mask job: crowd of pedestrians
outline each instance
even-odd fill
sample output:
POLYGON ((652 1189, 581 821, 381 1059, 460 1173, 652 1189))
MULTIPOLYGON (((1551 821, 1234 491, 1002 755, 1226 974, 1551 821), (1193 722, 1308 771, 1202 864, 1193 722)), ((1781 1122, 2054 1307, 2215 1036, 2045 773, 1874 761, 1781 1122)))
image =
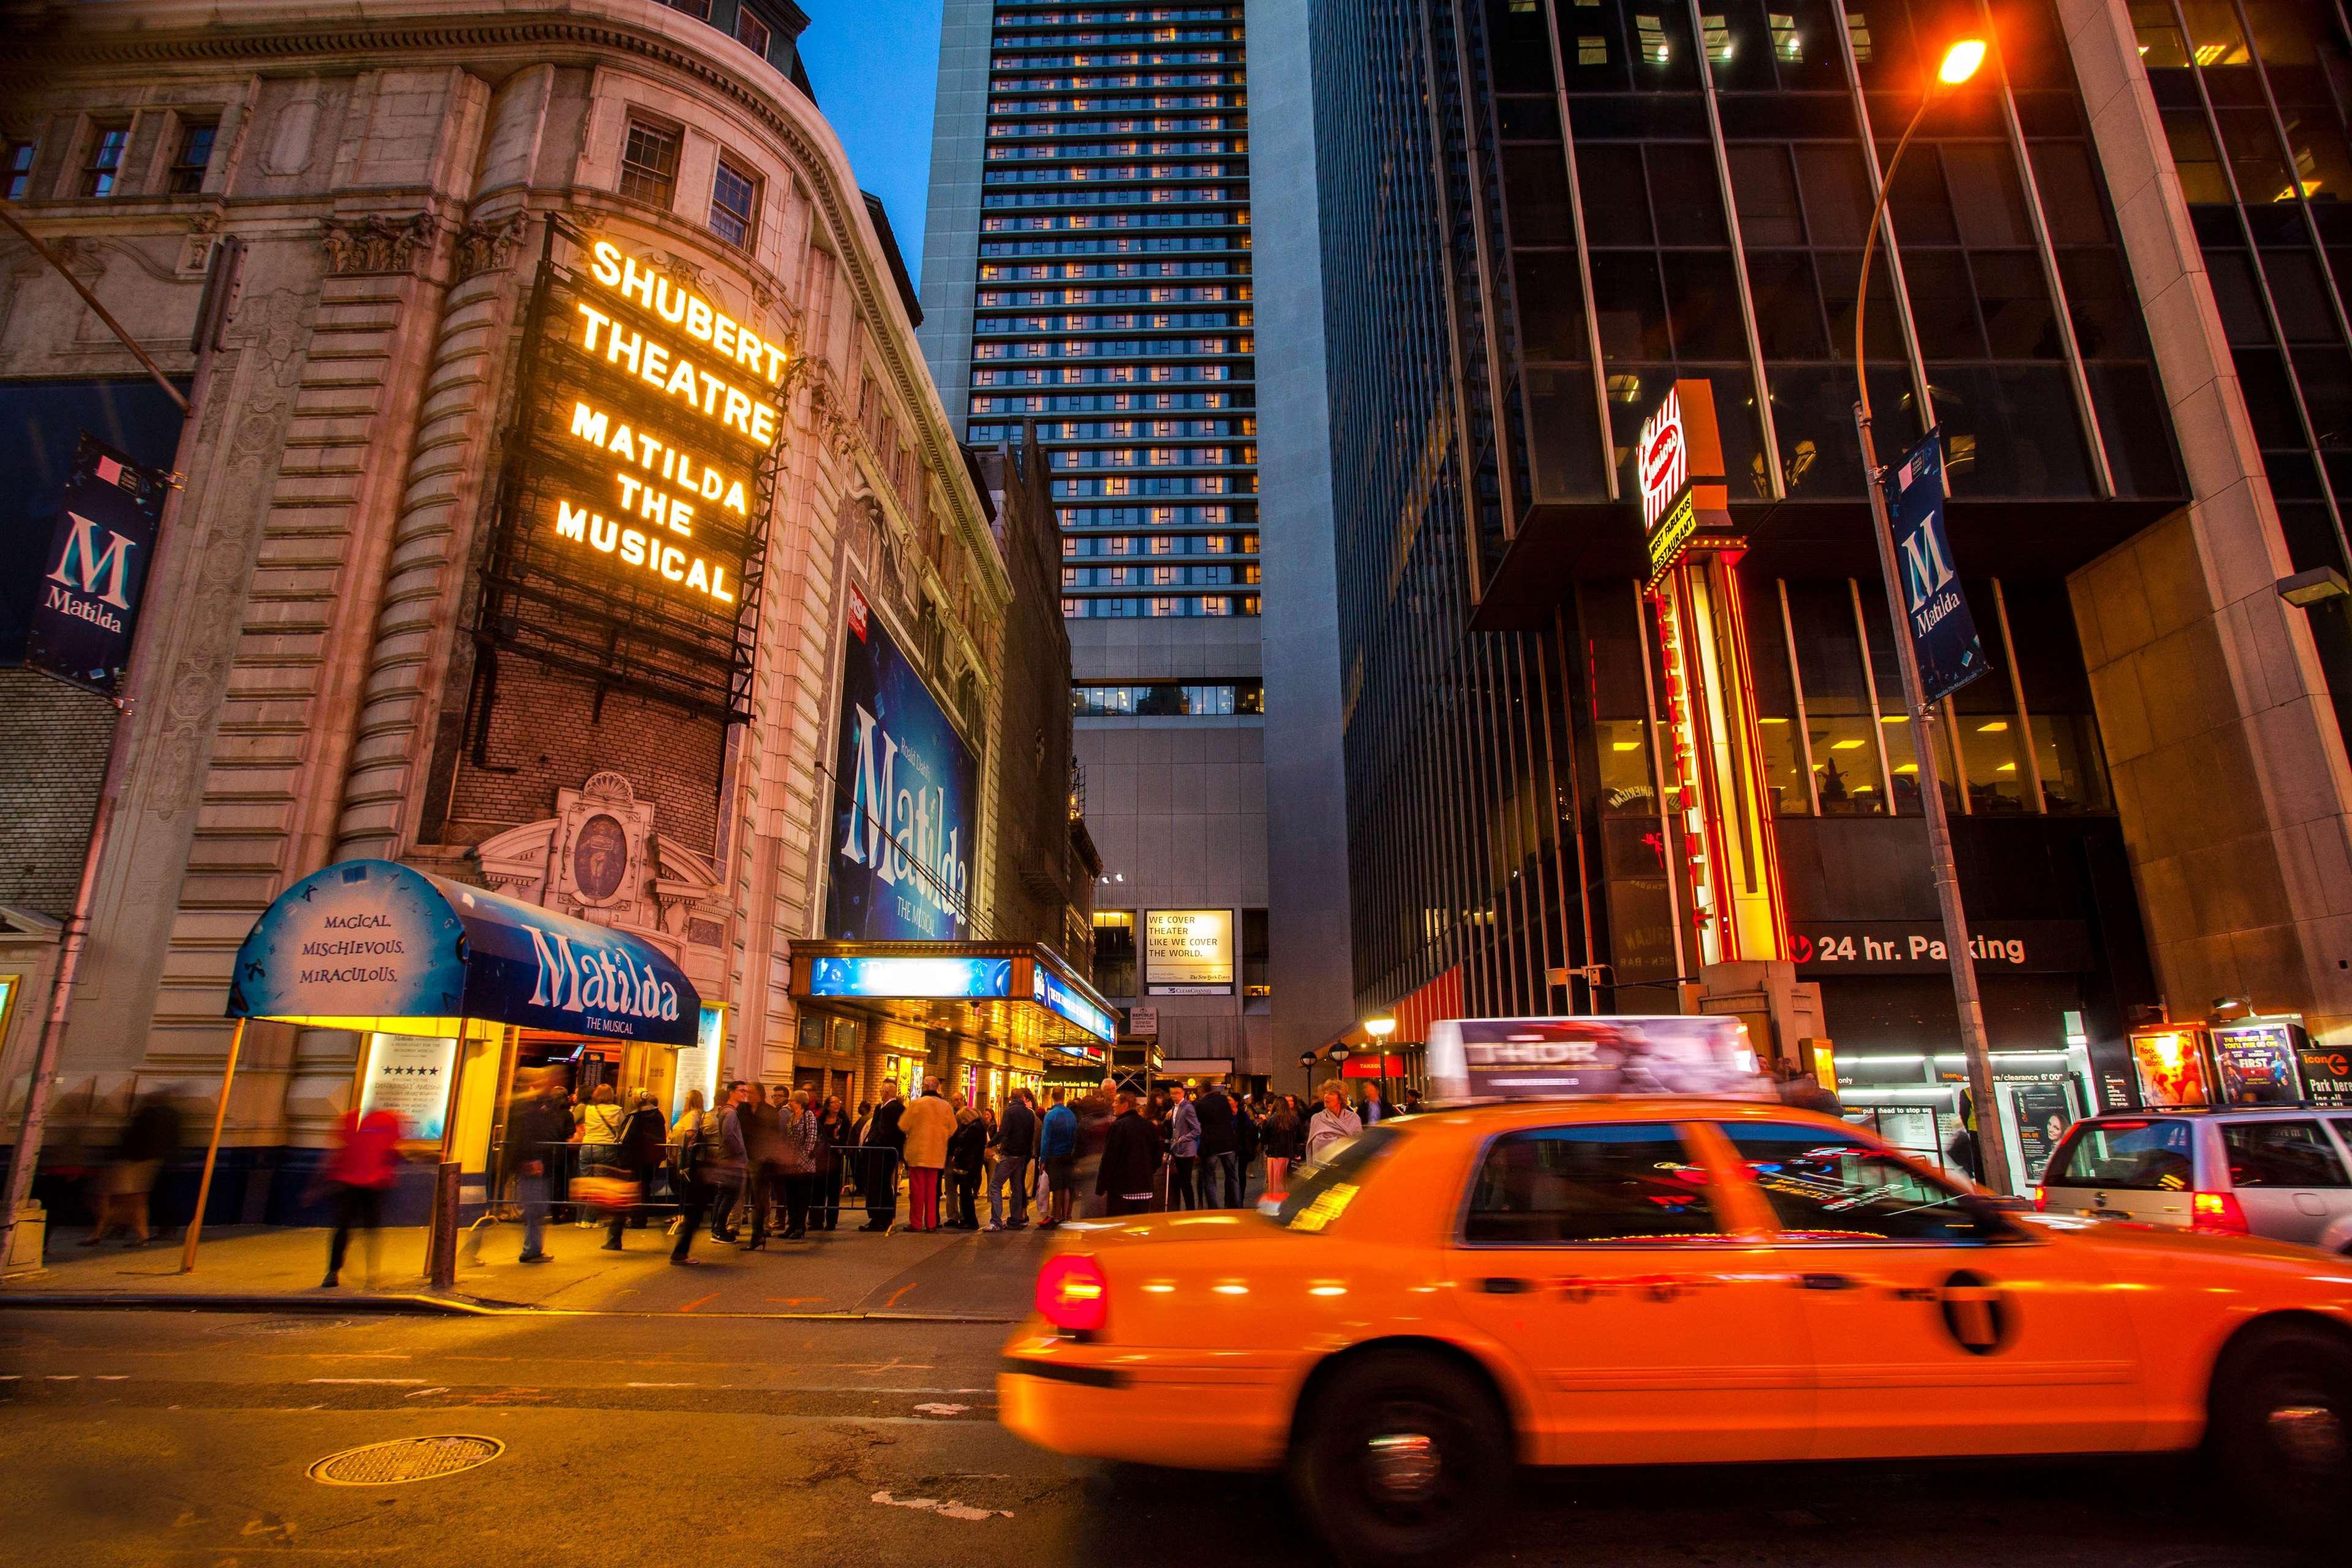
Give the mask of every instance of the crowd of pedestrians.
MULTIPOLYGON (((1293 1094, 1244 1097, 1221 1086, 1142 1092, 1104 1085, 1093 1091, 1014 1089, 1003 1107, 949 1092, 930 1078, 910 1097, 886 1084, 883 1100, 848 1110, 840 1097, 742 1082, 730 1084, 715 1107, 695 1090, 667 1127, 652 1095, 624 1100, 606 1084, 577 1102, 556 1073, 519 1084, 500 1161, 508 1194, 521 1211, 521 1262, 544 1261, 550 1218, 568 1211, 583 1226, 602 1220, 605 1249, 625 1250, 625 1236, 666 1215, 671 1263, 691 1265, 697 1237, 756 1251, 773 1235, 788 1241, 837 1229, 862 1206, 866 1232, 893 1229, 903 1189, 909 1231, 1005 1231, 1057 1226, 1076 1216, 1245 1206, 1253 1189, 1280 1198, 1295 1166, 1392 1112, 1373 1086, 1353 1102, 1333 1083, 1313 1106, 1293 1094)), ((362 1197, 339 1205, 353 1223, 373 1219, 362 1197)))

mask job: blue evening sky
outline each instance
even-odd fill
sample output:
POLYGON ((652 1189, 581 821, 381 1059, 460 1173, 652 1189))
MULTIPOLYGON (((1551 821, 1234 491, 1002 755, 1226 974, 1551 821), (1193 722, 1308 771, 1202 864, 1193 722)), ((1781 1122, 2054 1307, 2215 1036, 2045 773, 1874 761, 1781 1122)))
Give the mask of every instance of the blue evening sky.
POLYGON ((880 196, 912 276, 920 277, 942 0, 800 0, 812 23, 799 42, 803 63, 820 108, 842 142, 861 187, 880 196))

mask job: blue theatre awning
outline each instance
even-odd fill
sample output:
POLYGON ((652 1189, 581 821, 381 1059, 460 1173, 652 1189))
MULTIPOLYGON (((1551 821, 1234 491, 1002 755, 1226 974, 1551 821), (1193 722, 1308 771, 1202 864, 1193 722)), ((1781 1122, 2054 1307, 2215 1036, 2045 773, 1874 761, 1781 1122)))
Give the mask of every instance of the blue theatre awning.
POLYGON ((447 881, 386 860, 361 859, 331 865, 293 885, 265 911, 239 947, 226 1015, 336 1028, 455 1037, 463 1019, 504 1024, 574 1037, 687 1047, 696 1041, 701 1005, 694 987, 674 962, 641 940, 478 889, 447 881))

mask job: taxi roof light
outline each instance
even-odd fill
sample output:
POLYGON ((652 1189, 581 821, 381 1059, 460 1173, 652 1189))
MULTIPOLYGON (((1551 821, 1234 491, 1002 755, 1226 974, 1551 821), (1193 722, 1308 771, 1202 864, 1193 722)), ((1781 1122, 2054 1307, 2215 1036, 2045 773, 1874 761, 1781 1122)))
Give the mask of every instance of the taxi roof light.
POLYGON ((1101 1331, 1107 1320, 1108 1281, 1098 1263, 1089 1255, 1073 1254, 1051 1257, 1040 1269, 1035 1292, 1035 1308, 1047 1321, 1065 1333, 1087 1333, 1101 1331))

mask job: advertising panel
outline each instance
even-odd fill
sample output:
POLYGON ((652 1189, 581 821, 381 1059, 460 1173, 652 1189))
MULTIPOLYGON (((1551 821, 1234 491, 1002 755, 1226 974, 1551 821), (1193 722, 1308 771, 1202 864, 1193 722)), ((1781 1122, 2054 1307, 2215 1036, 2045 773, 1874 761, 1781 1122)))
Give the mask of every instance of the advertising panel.
POLYGON ((2207 1066, 2202 1029, 2164 1027, 2135 1031, 2129 1040, 2144 1105, 2154 1107, 2197 1107, 2213 1104, 2214 1091, 2207 1066))
POLYGON ((824 934, 834 939, 949 941, 968 939, 977 815, 977 761, 916 668, 898 649, 885 623, 853 589, 845 649, 845 671, 834 774, 835 791, 824 934))
POLYGON ((2352 1052, 2341 1047, 2305 1045, 2297 1052, 2306 1096, 2316 1102, 2332 1105, 2352 1105, 2352 1052))
POLYGON ((814 959, 812 965, 810 987, 811 996, 962 999, 1002 998, 1011 995, 1012 962, 1011 958, 956 957, 827 956, 814 959))
POLYGON ((2073 1121, 2072 1108, 2063 1082, 2005 1085, 2016 1114, 2019 1151, 2028 1181, 2040 1181, 2057 1143, 2073 1121))
POLYGON ((58 519, 26 621, 26 663, 66 680, 111 697, 127 665, 169 479, 133 461, 84 432, 78 442, 58 519))
POLYGON ((362 1082, 359 1110, 362 1117, 378 1109, 393 1110, 401 1119, 401 1134, 404 1139, 438 1142, 444 1136, 457 1043, 454 1037, 423 1037, 374 1033, 370 1036, 368 1068, 362 1082))
POLYGON ((1747 1029, 1738 1019, 1724 1016, 1691 1015, 1441 1020, 1431 1026, 1426 1058, 1432 1092, 1440 1099, 1547 1099, 1610 1094, 1693 1094, 1751 1098, 1770 1096, 1770 1083, 1761 1076, 1747 1029))
POLYGON ((2307 1043, 2300 1027, 2284 1020, 2248 1020, 2213 1026, 2211 1033, 2221 1078, 2221 1098, 2228 1104, 2296 1104, 2305 1097, 2299 1068, 2298 1046, 2307 1043))
POLYGON ((1152 910, 1145 913, 1144 956, 1146 988, 1152 994, 1205 994, 1227 992, 1234 983, 1234 915, 1231 910, 1152 910))
POLYGON ((1907 611, 1907 622, 1926 701, 1935 703, 1987 672, 1988 665, 1968 605, 1957 577, 1944 522, 1943 458, 1939 427, 1931 431, 1887 472, 1888 504, 1907 611))
POLYGON ((1106 1045, 1118 1037, 1117 1020, 1040 964, 1034 969, 1033 988, 1034 999, 1059 1016, 1083 1029, 1106 1045))

